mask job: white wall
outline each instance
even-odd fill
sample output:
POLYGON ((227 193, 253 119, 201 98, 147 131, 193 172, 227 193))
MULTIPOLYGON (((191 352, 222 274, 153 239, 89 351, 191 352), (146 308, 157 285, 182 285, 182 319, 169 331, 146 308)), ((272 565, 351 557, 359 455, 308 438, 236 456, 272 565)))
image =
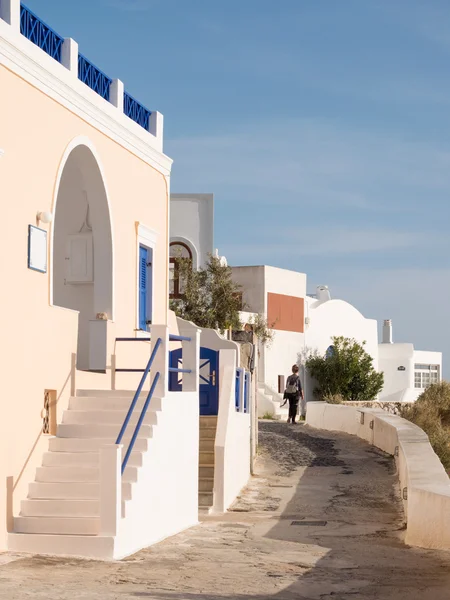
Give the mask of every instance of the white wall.
POLYGON ((220 350, 219 359, 219 410, 215 443, 215 462, 213 512, 223 512, 227 510, 247 483, 250 476, 251 464, 251 440, 250 435, 251 419, 250 414, 236 412, 235 405, 235 399, 236 353, 232 350, 220 350))
POLYGON ((264 280, 264 266, 242 266, 240 267, 232 267, 232 280, 242 288, 244 309, 250 313, 255 313, 264 314, 266 310, 264 280))
POLYGON ((417 426, 395 415, 390 415, 382 410, 370 409, 360 409, 348 406, 334 405, 313 401, 308 407, 307 424, 318 429, 341 431, 358 436, 395 457, 401 492, 407 520, 406 544, 433 549, 450 549, 450 489, 449 478, 437 456, 434 452, 425 433, 417 426))
MULTIPOLYGON (((305 337, 305 347, 307 352, 316 352, 323 355, 331 344, 333 336, 341 336, 353 338, 359 342, 366 341, 365 349, 374 359, 374 368, 378 370, 378 341, 377 322, 371 319, 367 319, 352 305, 342 300, 334 299, 323 302, 307 297, 306 302, 305 315, 309 320, 309 324, 306 328, 305 337)), ((313 392, 315 385, 309 376, 306 376, 305 386, 305 396, 308 402, 314 399, 313 392)))
POLYGON ((213 194, 171 194, 170 201, 170 241, 181 241, 186 243, 191 249, 193 254, 194 268, 204 267, 208 259, 208 254, 214 253, 214 209, 213 194))
POLYGON ((264 273, 265 301, 265 310, 267 310, 267 294, 272 293, 281 294, 295 297, 304 298, 306 295, 306 282, 307 278, 306 274, 294 271, 268 266, 264 266, 264 273))
POLYGON ((403 393, 405 390, 414 388, 414 348, 412 344, 396 344, 379 344, 378 348, 379 356, 379 369, 384 375, 384 385, 379 397, 381 400, 396 394, 398 401, 402 401, 403 393), (404 367, 406 370, 398 370, 399 367, 404 367))
POLYGON ((194 525, 198 522, 198 476, 199 454, 199 411, 198 392, 169 393, 162 401, 162 411, 158 413, 158 424, 154 427, 147 451, 143 456, 143 465, 138 470, 138 482, 132 486, 132 499, 127 502, 125 508, 125 518, 121 519, 118 533, 114 545, 114 558, 121 558, 194 525))

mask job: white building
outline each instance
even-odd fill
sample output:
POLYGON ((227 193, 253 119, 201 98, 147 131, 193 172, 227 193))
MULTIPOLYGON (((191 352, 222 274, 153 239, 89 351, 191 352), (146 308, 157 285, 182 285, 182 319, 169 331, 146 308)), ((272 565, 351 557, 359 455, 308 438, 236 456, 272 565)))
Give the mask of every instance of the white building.
POLYGON ((378 346, 379 369, 384 372, 384 386, 379 398, 383 401, 400 402, 414 402, 425 388, 434 383, 441 381, 442 363, 442 352, 420 351, 414 349, 414 345, 410 343, 393 343, 392 336, 392 320, 384 320, 382 342, 378 346))

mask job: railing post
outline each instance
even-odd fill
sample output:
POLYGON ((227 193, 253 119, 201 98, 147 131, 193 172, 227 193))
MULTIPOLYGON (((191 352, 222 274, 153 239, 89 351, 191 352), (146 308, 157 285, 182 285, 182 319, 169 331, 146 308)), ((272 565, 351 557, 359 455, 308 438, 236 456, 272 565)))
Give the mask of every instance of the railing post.
POLYGON ((114 79, 111 84, 110 89, 110 101, 122 114, 124 111, 124 83, 118 79, 114 79))
POLYGON ((15 30, 20 34, 20 7, 21 3, 20 0, 0 0, 0 18, 6 22, 15 30))
MULTIPOLYGON (((193 326, 180 328, 180 336, 191 338, 191 341, 182 341, 182 368, 191 370, 191 373, 183 373, 182 378, 182 391, 198 392, 199 386, 199 371, 200 361, 199 357, 200 353, 200 330, 193 326)), ((217 373, 215 377, 219 377, 217 373)))
POLYGON ((78 43, 71 38, 65 38, 61 50, 61 62, 76 78, 78 75, 78 43))
POLYGON ((169 356, 169 328, 165 325, 151 325, 151 349, 152 351, 158 339, 161 339, 161 345, 155 357, 151 371, 150 378, 150 382, 153 381, 155 375, 158 371, 160 373, 160 377, 155 388, 154 397, 159 398, 163 398, 167 396, 168 390, 168 384, 169 366, 168 362, 169 356))
POLYGON ((159 143, 160 148, 162 151, 163 137, 163 125, 164 119, 162 114, 157 111, 152 111, 150 115, 149 122, 149 130, 151 134, 153 134, 159 143))
POLYGON ((122 479, 121 474, 122 452, 123 445, 111 445, 100 448, 100 535, 111 536, 117 535, 122 509, 122 479))

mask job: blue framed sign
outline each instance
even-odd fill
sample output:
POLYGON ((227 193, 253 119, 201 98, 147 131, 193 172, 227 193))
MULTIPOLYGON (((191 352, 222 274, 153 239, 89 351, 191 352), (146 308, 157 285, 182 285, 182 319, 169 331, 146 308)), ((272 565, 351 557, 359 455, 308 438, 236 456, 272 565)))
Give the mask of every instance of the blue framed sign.
POLYGON ((47 231, 32 225, 29 225, 28 230, 28 268, 43 273, 47 273, 47 231))

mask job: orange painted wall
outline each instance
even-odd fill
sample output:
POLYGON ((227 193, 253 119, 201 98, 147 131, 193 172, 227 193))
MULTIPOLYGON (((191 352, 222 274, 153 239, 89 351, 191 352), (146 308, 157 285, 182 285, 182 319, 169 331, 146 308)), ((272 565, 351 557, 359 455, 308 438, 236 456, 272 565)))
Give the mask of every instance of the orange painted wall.
POLYGON ((300 333, 304 333, 304 299, 302 298, 279 294, 272 293, 268 293, 267 301, 268 305, 267 315, 268 323, 273 329, 300 333))

